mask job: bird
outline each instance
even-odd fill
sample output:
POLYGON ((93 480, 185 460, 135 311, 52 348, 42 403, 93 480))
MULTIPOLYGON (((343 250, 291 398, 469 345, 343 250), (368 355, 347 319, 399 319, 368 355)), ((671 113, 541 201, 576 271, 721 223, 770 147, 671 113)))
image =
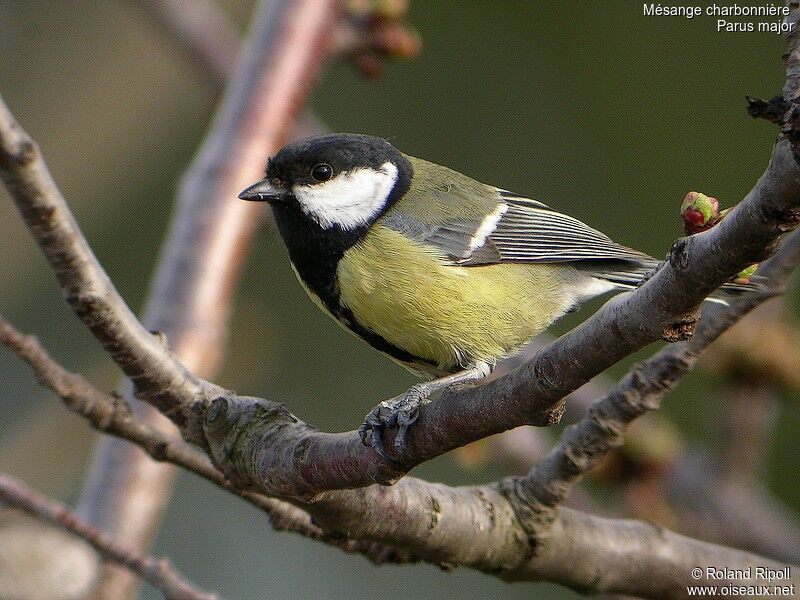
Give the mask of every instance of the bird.
MULTIPOLYGON (((239 199, 269 203, 295 273, 311 299, 342 326, 423 379, 404 393, 373 408, 358 430, 363 442, 387 458, 381 434, 389 428, 397 427, 393 449, 398 455, 405 451, 408 432, 431 395, 453 386, 476 385, 489 375, 498 362, 516 353, 536 335, 589 298, 635 288, 661 264, 651 256, 618 243, 575 218, 528 197, 478 181, 449 168, 402 153, 384 139, 362 134, 337 133, 313 136, 287 144, 268 159, 264 178, 240 192, 239 199)), ((710 299, 721 300, 750 288, 752 284, 725 283, 710 299)))

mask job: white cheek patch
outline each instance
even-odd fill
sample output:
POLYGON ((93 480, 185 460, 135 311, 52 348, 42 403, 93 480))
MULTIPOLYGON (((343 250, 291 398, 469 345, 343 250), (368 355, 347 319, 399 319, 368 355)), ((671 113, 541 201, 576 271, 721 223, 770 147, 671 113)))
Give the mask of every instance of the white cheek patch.
POLYGON ((367 168, 359 168, 340 173, 329 181, 312 185, 294 185, 293 191, 304 213, 315 220, 322 228, 330 228, 337 225, 346 230, 369 224, 384 206, 397 180, 398 169, 392 162, 385 162, 379 169, 367 168))

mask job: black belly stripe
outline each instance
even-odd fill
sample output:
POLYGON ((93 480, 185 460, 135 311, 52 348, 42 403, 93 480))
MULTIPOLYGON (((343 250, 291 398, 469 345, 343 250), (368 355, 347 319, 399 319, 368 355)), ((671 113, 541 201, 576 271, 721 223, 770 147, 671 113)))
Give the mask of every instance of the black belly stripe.
POLYGON ((349 308, 340 306, 339 311, 334 314, 338 320, 376 349, 401 362, 412 364, 422 364, 434 367, 439 367, 438 363, 424 358, 419 357, 389 342, 383 337, 359 323, 349 308))

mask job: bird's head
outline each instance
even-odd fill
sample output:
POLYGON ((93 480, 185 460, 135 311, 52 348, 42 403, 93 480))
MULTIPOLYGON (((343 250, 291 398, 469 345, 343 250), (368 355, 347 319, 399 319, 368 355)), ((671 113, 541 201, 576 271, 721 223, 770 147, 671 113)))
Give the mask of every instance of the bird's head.
POLYGON ((272 204, 278 215, 281 207, 300 211, 305 218, 324 230, 348 231, 367 228, 391 206, 407 189, 412 175, 411 162, 384 139, 358 134, 328 134, 301 139, 282 148, 268 161, 265 178, 241 192, 238 197, 245 200, 266 201, 272 204))

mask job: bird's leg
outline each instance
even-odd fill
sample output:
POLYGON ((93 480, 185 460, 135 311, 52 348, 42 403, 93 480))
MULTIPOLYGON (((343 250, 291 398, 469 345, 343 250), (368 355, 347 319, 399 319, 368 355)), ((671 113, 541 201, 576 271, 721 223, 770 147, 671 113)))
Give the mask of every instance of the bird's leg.
POLYGON ((447 376, 416 384, 400 396, 382 402, 369 413, 358 431, 364 445, 370 444, 375 451, 388 460, 390 460, 383 447, 382 434, 384 430, 396 426, 398 430, 394 442, 394 449, 399 455, 405 451, 405 442, 408 429, 418 419, 420 407, 427 404, 431 395, 454 386, 477 382, 488 376, 493 368, 485 362, 479 362, 464 370, 447 376), (367 434, 371 431, 371 439, 367 434))

